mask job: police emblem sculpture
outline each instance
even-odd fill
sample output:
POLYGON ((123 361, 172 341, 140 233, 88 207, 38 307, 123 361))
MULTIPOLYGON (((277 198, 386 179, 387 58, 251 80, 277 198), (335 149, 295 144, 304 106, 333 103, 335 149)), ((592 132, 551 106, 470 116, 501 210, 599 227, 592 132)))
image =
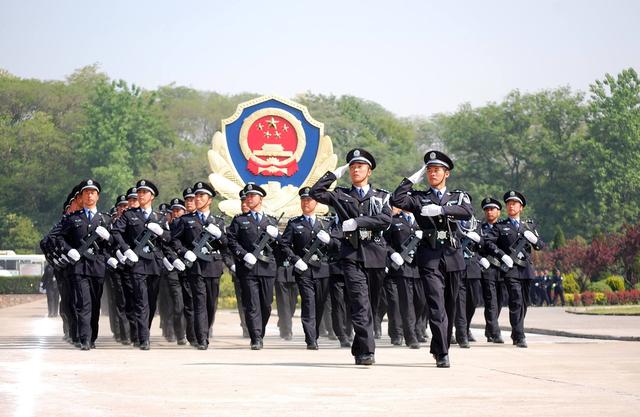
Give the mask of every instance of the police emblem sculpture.
MULTIPOLYGON (((311 186, 327 171, 336 168, 337 157, 333 152, 331 139, 324 134, 324 125, 311 117, 305 106, 274 96, 264 96, 238 105, 236 112, 230 117, 222 121, 222 131, 215 134, 212 140, 212 149, 207 153, 212 173, 209 177, 210 183, 226 199, 219 204, 219 209, 228 215, 238 214, 240 205, 238 198, 239 192, 248 183, 258 184, 266 193, 263 203, 264 212, 280 215, 282 212, 287 219, 299 214, 298 190, 305 186, 311 186)), ((318 213, 326 212, 326 206, 319 206, 318 213)))

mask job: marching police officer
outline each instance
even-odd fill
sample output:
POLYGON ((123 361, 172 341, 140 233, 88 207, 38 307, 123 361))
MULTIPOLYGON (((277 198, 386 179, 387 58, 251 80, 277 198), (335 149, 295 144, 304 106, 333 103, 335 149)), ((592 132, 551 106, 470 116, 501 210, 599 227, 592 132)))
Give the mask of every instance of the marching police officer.
POLYGON ((503 197, 507 210, 508 218, 498 222, 493 228, 489 237, 494 245, 493 249, 495 254, 503 261, 506 266, 503 270, 502 274, 509 293, 509 315, 512 331, 511 336, 514 345, 525 349, 527 345, 524 330, 524 321, 529 301, 529 285, 535 275, 532 263, 532 249, 541 250, 545 244, 539 236, 534 223, 530 221, 522 221, 520 217, 526 204, 526 198, 522 193, 515 190, 509 190, 503 197))
MULTIPOLYGON (((178 271, 179 278, 182 287, 184 308, 185 326, 186 337, 190 345, 197 348, 199 345, 195 333, 193 296, 190 285, 188 280, 186 271, 178 271)), ((186 213, 191 213, 195 211, 195 194, 192 187, 190 186, 183 190, 184 205, 186 213)))
POLYGON ((168 243, 170 236, 165 215, 152 209, 152 202, 159 194, 157 187, 150 181, 141 178, 136 185, 136 191, 138 199, 139 207, 125 211, 114 223, 112 229, 113 236, 116 240, 119 248, 130 267, 129 278, 133 287, 133 293, 138 341, 142 350, 150 350, 149 331, 155 310, 157 298, 160 273, 163 267, 163 242, 168 243))
POLYGON ((329 267, 326 255, 326 246, 330 244, 329 224, 318 218, 315 214, 317 203, 310 195, 310 187, 303 187, 299 191, 302 215, 289 220, 281 238, 281 247, 288 256, 294 267, 294 273, 301 297, 302 304, 301 318, 308 350, 318 350, 317 342, 319 331, 319 327, 328 293, 329 283, 329 267))
MULTIPOLYGON (((498 320, 502 307, 502 302, 501 285, 502 277, 500 273, 501 262, 485 244, 479 250, 479 255, 489 262, 489 268, 483 268, 481 281, 484 304, 485 334, 487 341, 500 344, 504 343, 502 338, 498 320)), ((486 197, 482 202, 482 208, 485 214, 485 218, 480 227, 480 234, 483 239, 490 235, 498 220, 502 209, 502 205, 497 199, 490 197, 486 197)))
POLYGON ((270 315, 273 296, 273 289, 276 272, 276 262, 272 247, 278 244, 279 232, 277 227, 278 219, 263 212, 262 200, 266 195, 266 191, 261 187, 252 183, 247 183, 243 189, 246 196, 245 201, 251 211, 236 215, 233 219, 228 229, 228 241, 229 247, 235 259, 236 273, 240 280, 242 287, 242 298, 246 313, 246 322, 251 340, 250 346, 252 350, 259 350, 263 348, 263 340, 270 315))
POLYGON ((466 267, 462 274, 456 303, 455 322, 455 326, 456 330, 455 335, 458 345, 462 348, 470 348, 469 341, 476 341, 470 330, 470 324, 476 309, 481 289, 481 282, 482 269, 489 266, 487 260, 480 257, 478 252, 483 246, 482 238, 479 233, 480 227, 474 218, 470 221, 459 221, 460 240, 466 267))
MULTIPOLYGON (((210 212, 211 201, 216 194, 214 188, 205 182, 197 182, 193 188, 195 196, 196 211, 183 215, 172 224, 171 231, 171 244, 177 255, 185 259, 187 263, 187 274, 193 298, 194 308, 194 327, 199 350, 207 350, 209 343, 209 331, 215 320, 219 291, 220 277, 223 271, 222 252, 226 250, 227 240, 224 231, 224 220, 218 216, 213 216, 210 212)), ((182 265, 177 263, 178 269, 182 269, 182 265)))
POLYGON ((96 207, 101 189, 100 184, 91 178, 80 183, 79 191, 82 195, 83 209, 74 212, 65 218, 58 233, 57 237, 67 256, 73 262, 73 276, 80 343, 82 351, 94 348, 98 333, 98 325, 100 310, 100 301, 102 294, 105 272, 106 259, 104 251, 107 244, 112 241, 112 237, 107 229, 109 222, 108 216, 97 212, 96 207))
POLYGON ((380 189, 374 189, 369 183, 369 179, 377 164, 372 154, 361 148, 355 148, 347 153, 345 165, 324 174, 311 189, 310 196, 319 202, 333 207, 338 215, 344 235, 341 245, 342 266, 351 303, 351 314, 355 335, 352 346, 352 352, 356 364, 371 365, 375 362, 374 318, 385 273, 387 249, 382 232, 389 226, 391 218, 391 209, 389 205, 389 193, 380 189), (351 178, 352 187, 336 187, 333 192, 328 188, 348 170, 351 178))
POLYGON ((457 226, 456 220, 470 220, 474 212, 468 195, 461 190, 447 191, 446 181, 454 167, 452 160, 444 153, 434 150, 426 153, 424 157, 425 165, 409 178, 405 178, 393 193, 391 204, 414 214, 423 233, 416 256, 421 279, 425 280, 425 287, 429 311, 429 320, 432 336, 430 351, 435 357, 437 367, 450 367, 448 350, 451 337, 460 276, 466 267, 458 238, 456 234, 457 226), (412 190, 413 185, 421 182, 426 170, 429 188, 426 192, 412 190))
POLYGON ((392 218, 391 226, 385 233, 385 237, 390 247, 390 262, 389 275, 397 279, 399 302, 403 333, 406 345, 413 349, 420 349, 417 332, 417 313, 422 312, 426 304, 425 292, 423 282, 420 277, 415 257, 418 245, 422 237, 422 232, 419 228, 411 212, 394 209, 396 212, 392 218))

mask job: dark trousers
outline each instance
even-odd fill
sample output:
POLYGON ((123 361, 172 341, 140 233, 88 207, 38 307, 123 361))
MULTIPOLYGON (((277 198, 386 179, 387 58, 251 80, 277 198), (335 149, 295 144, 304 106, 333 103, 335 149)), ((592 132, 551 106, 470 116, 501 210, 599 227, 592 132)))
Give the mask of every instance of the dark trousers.
POLYGON ((454 321, 456 300, 461 272, 459 271, 447 272, 441 261, 439 268, 435 269, 423 267, 418 268, 421 278, 425 280, 425 290, 429 313, 429 325, 431 330, 432 336, 430 347, 430 353, 437 355, 447 354, 450 343, 454 321))
POLYGON ((54 317, 58 316, 60 296, 60 293, 56 282, 52 282, 47 286, 46 291, 48 311, 48 317, 54 317))
POLYGON ((104 277, 93 277, 81 275, 74 275, 76 300, 76 311, 78 319, 79 338, 81 343, 93 343, 97 339, 100 310, 100 301, 102 294, 104 281, 104 277))
POLYGON ((184 307, 183 312, 185 320, 185 331, 188 342, 193 345, 198 343, 195 331, 194 312, 194 304, 192 290, 185 272, 179 274, 180 283, 182 288, 183 302, 184 307))
POLYGON ((504 280, 509 292, 509 316, 511 328, 512 328, 511 337, 513 341, 519 341, 525 339, 524 326, 524 321, 527 311, 527 307, 529 303, 529 292, 530 280, 524 279, 509 278, 505 277, 504 280))
POLYGON ((556 305, 557 301, 558 297, 562 306, 565 306, 565 302, 564 289, 562 286, 556 286, 554 289, 553 305, 556 305))
POLYGON ((488 338, 497 338, 501 333, 498 320, 502 306, 501 304, 502 298, 501 291, 502 291, 500 283, 495 280, 489 279, 482 279, 481 281, 484 304, 485 332, 485 336, 488 338))
POLYGON ((353 327, 351 322, 350 307, 350 302, 348 296, 348 292, 345 287, 345 280, 343 275, 332 275, 330 278, 330 293, 331 303, 332 325, 335 334, 340 340, 344 340, 350 338, 353 331, 353 327))
POLYGON ((277 324, 281 338, 289 338, 292 334, 292 319, 295 312, 297 302, 298 290, 298 286, 296 282, 286 282, 275 280, 275 295, 278 318, 277 324))
POLYGON ((129 335, 132 343, 139 343, 138 321, 136 315, 136 295, 133 274, 129 271, 122 272, 122 284, 125 301, 125 315, 129 324, 129 335))
POLYGON ((260 339, 265 337, 266 328, 271 312, 271 306, 273 299, 273 290, 275 277, 254 276, 249 277, 240 277, 242 286, 243 301, 246 313, 246 323, 252 343, 256 343, 260 339))
POLYGON ((209 337, 209 330, 213 325, 217 308, 219 289, 219 277, 214 278, 210 277, 204 277, 197 275, 189 275, 188 279, 193 299, 194 325, 195 336, 198 344, 207 346, 209 337))
POLYGON ((63 288, 65 288, 61 295, 63 295, 62 304, 68 318, 68 335, 74 343, 80 342, 76 305, 75 280, 73 275, 67 270, 63 271, 64 278, 59 282, 64 282, 63 288))
POLYGON ((171 303, 172 308, 167 318, 168 322, 168 326, 172 327, 175 336, 177 340, 185 339, 185 328, 183 320, 183 312, 184 308, 182 287, 177 271, 171 271, 166 276, 166 282, 171 303))
POLYGON ((478 299, 479 290, 481 285, 480 278, 474 279, 469 279, 465 278, 460 280, 460 284, 457 298, 455 318, 456 338, 459 341, 469 340, 470 324, 476 309, 479 300, 478 299))
POLYGON ((126 302, 123 287, 121 274, 117 271, 108 271, 109 280, 104 282, 109 284, 109 291, 110 301, 109 305, 110 311, 110 320, 113 320, 112 327, 112 331, 117 340, 127 340, 129 337, 129 323, 126 314, 126 302))
POLYGON ((325 302, 328 294, 329 278, 316 278, 305 276, 297 276, 296 280, 301 298, 301 318, 303 329, 305 336, 305 342, 309 345, 316 343, 318 338, 320 323, 323 315, 325 302))
POLYGON ((403 320, 400 311, 400 307, 398 283, 403 278, 388 276, 384 278, 383 285, 383 289, 386 307, 386 312, 388 319, 388 334, 392 340, 400 339, 403 335, 403 320))
POLYGON ((407 277, 403 277, 398 280, 399 307, 402 320, 402 329, 406 344, 417 343, 418 339, 419 325, 419 319, 425 309, 426 303, 426 298, 424 286, 424 280, 407 277))
POLYGON ((240 283, 238 278, 234 274, 232 277, 232 282, 233 282, 236 299, 237 304, 237 308, 239 315, 240 320, 240 324, 243 330, 243 334, 248 333, 246 324, 245 319, 245 311, 242 299, 242 287, 240 283))
POLYGON ((147 275, 147 289, 148 293, 149 313, 149 317, 148 326, 150 330, 152 323, 155 316, 156 311, 158 302, 158 298, 160 285, 160 276, 156 275, 147 275))
POLYGON ((153 283, 153 277, 158 278, 157 276, 153 276, 135 273, 131 273, 131 277, 133 288, 133 300, 137 333, 137 342, 142 343, 149 341, 150 331, 149 333, 150 315, 149 290, 147 286, 149 282, 153 283), (147 278, 152 277, 152 279, 147 278))
POLYGON ((162 335, 169 341, 175 341, 175 336, 173 326, 172 314, 173 310, 173 301, 169 292, 169 288, 167 278, 168 272, 165 268, 160 276, 158 300, 158 311, 160 319, 160 327, 162 330, 162 335))
POLYGON ((377 304, 379 300, 379 294, 385 273, 383 268, 368 269, 364 267, 363 263, 346 259, 342 259, 342 265, 346 286, 351 304, 351 318, 355 333, 351 350, 353 355, 356 356, 367 354, 373 354, 375 350, 374 327, 374 313, 372 306, 377 304))

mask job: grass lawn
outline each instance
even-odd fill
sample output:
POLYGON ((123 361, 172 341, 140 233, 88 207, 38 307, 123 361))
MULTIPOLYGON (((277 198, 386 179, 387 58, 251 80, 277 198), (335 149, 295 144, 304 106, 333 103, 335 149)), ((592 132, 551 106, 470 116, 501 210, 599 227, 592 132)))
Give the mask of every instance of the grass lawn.
POLYGON ((618 306, 596 306, 577 308, 572 308, 565 311, 576 314, 599 315, 631 315, 633 316, 640 315, 640 305, 622 305, 618 306))

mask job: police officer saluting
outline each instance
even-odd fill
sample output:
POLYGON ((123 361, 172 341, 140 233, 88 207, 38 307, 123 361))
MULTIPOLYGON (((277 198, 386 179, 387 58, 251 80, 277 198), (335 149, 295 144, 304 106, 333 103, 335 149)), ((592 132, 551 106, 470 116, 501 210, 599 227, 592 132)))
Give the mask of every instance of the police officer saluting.
POLYGON ((228 229, 228 242, 230 250, 235 259, 236 273, 242 285, 242 299, 246 314, 246 322, 251 340, 250 346, 252 350, 259 350, 263 348, 263 340, 270 315, 273 296, 273 289, 276 272, 276 263, 273 251, 272 245, 276 245, 279 235, 276 218, 264 213, 262 207, 262 200, 266 195, 266 191, 261 187, 253 183, 249 183, 244 186, 245 201, 250 211, 235 216, 228 229))
POLYGON ((428 151, 424 157, 425 165, 409 178, 405 178, 394 192, 391 204, 412 213, 424 233, 416 254, 420 276, 424 281, 429 311, 429 322, 432 334, 430 350, 436 360, 437 367, 450 367, 448 352, 451 336, 460 276, 466 267, 458 238, 456 234, 457 228, 456 220, 470 220, 473 212, 469 197, 462 191, 447 191, 446 182, 454 166, 452 160, 445 154, 439 151, 428 151), (412 191, 412 185, 420 183, 426 172, 430 188, 426 191, 412 191))
POLYGON ((496 255, 501 258, 505 265, 502 272, 509 295, 509 315, 512 331, 511 336, 514 345, 523 348, 527 347, 524 329, 524 321, 529 301, 529 288, 531 280, 535 277, 532 261, 531 249, 540 250, 544 247, 544 242, 539 237, 535 224, 530 221, 522 221, 520 217, 526 204, 525 195, 515 190, 506 192, 503 198, 507 210, 508 218, 500 221, 493 227, 490 238, 495 245, 493 249, 496 255))
MULTIPOLYGON (((209 330, 214 323, 219 291, 220 277, 223 271, 222 253, 226 249, 227 241, 224 231, 225 227, 223 219, 210 213, 211 202, 216 193, 214 189, 207 182, 199 182, 194 185, 196 211, 184 215, 176 219, 171 225, 171 245, 178 256, 184 258, 187 268, 187 278, 192 292, 194 307, 194 328, 199 350, 207 350, 209 343, 209 330)), ((184 268, 184 264, 178 260, 172 262, 179 270, 184 268)))
POLYGON ((308 350, 317 350, 318 330, 329 288, 329 266, 326 255, 326 247, 331 241, 328 225, 314 215, 317 202, 309 195, 310 187, 302 187, 299 192, 301 207, 303 215, 291 219, 288 223, 282 236, 281 243, 283 249, 294 265, 294 271, 302 302, 302 309, 301 318, 308 350))
POLYGON ((391 209, 389 205, 389 193, 383 190, 373 188, 369 183, 369 179, 377 164, 372 154, 360 148, 350 150, 346 157, 347 164, 324 174, 311 189, 310 196, 319 202, 331 206, 335 209, 340 221, 344 235, 341 245, 341 261, 351 305, 351 314, 355 335, 351 349, 357 365, 371 365, 375 362, 374 317, 385 272, 387 252, 386 243, 382 235, 383 231, 388 228, 391 220, 391 209), (328 188, 348 170, 351 178, 352 187, 336 187, 333 192, 328 188))
POLYGON ((112 233, 118 244, 120 250, 131 267, 129 277, 132 281, 136 324, 140 346, 141 350, 149 350, 150 346, 149 337, 149 331, 155 308, 159 286, 159 279, 163 266, 164 255, 162 251, 163 242, 168 243, 170 236, 165 216, 152 209, 152 201, 159 195, 157 187, 150 181, 142 179, 137 182, 136 189, 139 207, 125 211, 112 226, 112 233))
POLYGON ((113 239, 107 229, 109 222, 108 216, 97 212, 96 206, 99 199, 101 187, 97 180, 87 179, 80 184, 79 190, 82 195, 83 208, 72 213, 64 219, 58 232, 57 238, 67 256, 73 263, 72 272, 75 291, 76 308, 80 341, 82 350, 88 350, 94 348, 98 333, 98 325, 100 309, 100 300, 102 295, 106 264, 106 258, 104 252, 105 246, 113 239))

